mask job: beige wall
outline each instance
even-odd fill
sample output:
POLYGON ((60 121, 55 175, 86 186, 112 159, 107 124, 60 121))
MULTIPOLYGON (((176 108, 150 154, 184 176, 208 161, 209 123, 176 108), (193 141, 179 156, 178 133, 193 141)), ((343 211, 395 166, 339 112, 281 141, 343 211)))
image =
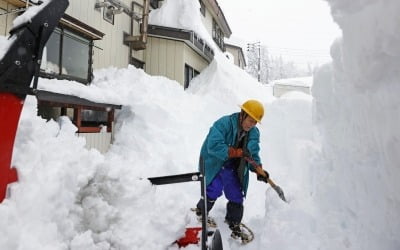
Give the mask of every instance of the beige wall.
POLYGON ((184 63, 187 64, 199 72, 200 72, 209 65, 208 61, 207 61, 202 57, 186 44, 185 43, 184 50, 184 63))
MULTIPOLYGON (((114 20, 114 25, 111 24, 103 19, 103 8, 99 11, 95 10, 94 5, 95 7, 96 0, 69 0, 70 4, 66 11, 67 14, 96 29, 106 34, 102 40, 96 40, 94 43, 95 46, 93 50, 94 54, 93 59, 93 63, 94 69, 102 68, 111 66, 120 67, 127 67, 129 60, 129 47, 124 45, 123 44, 123 32, 130 33, 131 23, 129 16, 123 13, 115 15, 114 20)), ((124 0, 123 2, 130 7, 130 1, 124 0)))
MULTIPOLYGON (((129 62, 129 47, 123 44, 123 32, 130 34, 132 21, 127 14, 123 13, 115 15, 113 25, 103 19, 103 8, 99 11, 94 8, 96 0, 69 0, 69 6, 66 11, 67 14, 96 29, 105 34, 102 40, 95 40, 94 43, 95 46, 93 50, 93 65, 94 69, 102 68, 111 66, 120 67, 126 67, 129 62)), ((0 35, 5 35, 12 26, 12 21, 16 15, 0 16, 0 35)), ((8 9, 15 9, 15 7, 7 3, 3 0, 0 0, 0 7, 6 9, 8 4, 8 9)), ((137 22, 134 22, 133 29, 134 35, 139 33, 139 28, 137 22)), ((134 52, 134 54, 139 60, 143 60, 143 52, 134 52)), ((131 8, 132 0, 119 0, 131 8)), ((140 15, 142 10, 139 6, 135 6, 136 9, 140 15)), ((143 0, 136 0, 139 4, 143 4, 143 0)))
POLYGON ((243 57, 242 54, 239 49, 228 46, 226 46, 226 51, 233 55, 234 59, 234 64, 238 66, 243 69, 244 69, 245 65, 245 62, 243 57))
MULTIPOLYGON (((127 14, 123 13, 115 15, 113 25, 103 19, 103 8, 99 11, 94 8, 96 0, 69 0, 70 4, 66 11, 67 14, 95 29, 105 34, 102 40, 95 40, 93 51, 93 68, 96 69, 107 67, 126 67, 129 62, 129 47, 123 44, 123 32, 130 33, 133 28, 133 35, 138 35, 140 31, 138 23, 131 20, 127 14)), ((184 81, 184 67, 185 63, 200 72, 209 64, 207 61, 182 41, 163 39, 152 37, 148 37, 147 49, 143 51, 132 51, 132 55, 139 60, 145 62, 145 71, 152 75, 161 75, 177 81, 183 85, 184 81)), ((212 29, 212 17, 210 12, 206 8, 206 18, 204 18, 206 26, 210 33, 212 29)), ((143 0, 135 0, 140 5, 134 5, 134 11, 141 15, 143 0)), ((9 29, 4 24, 9 22, 2 21, 0 27, 0 32, 9 29)), ((120 0, 131 8, 132 0, 120 0)), ((5 0, 0 0, 0 6, 6 6, 5 0)), ((10 22, 14 17, 9 16, 10 22)))
POLYGON ((146 52, 145 50, 146 56, 145 72, 151 75, 160 75, 178 81, 182 86, 184 83, 184 67, 185 63, 189 65, 200 72, 206 67, 208 66, 208 62, 186 44, 182 41, 177 41, 168 39, 153 37, 149 37, 146 52))
POLYGON ((99 133, 77 133, 78 136, 81 137, 85 138, 86 142, 85 147, 88 149, 96 149, 101 153, 103 154, 107 152, 111 145, 113 141, 113 134, 110 132, 103 132, 99 133))
POLYGON ((145 52, 145 62, 146 60, 145 68, 145 72, 151 75, 161 75, 176 80, 182 84, 183 82, 183 68, 177 66, 179 65, 183 65, 183 49, 184 43, 182 42, 159 38, 153 37, 149 37, 148 40, 147 48, 145 52))

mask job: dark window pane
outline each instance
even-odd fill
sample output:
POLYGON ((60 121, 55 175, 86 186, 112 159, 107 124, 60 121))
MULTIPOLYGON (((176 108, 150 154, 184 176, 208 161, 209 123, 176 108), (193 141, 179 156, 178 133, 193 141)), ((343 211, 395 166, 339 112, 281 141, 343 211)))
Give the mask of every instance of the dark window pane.
POLYGON ((140 61, 135 58, 132 57, 131 60, 130 64, 134 65, 137 69, 138 68, 144 69, 144 62, 140 61))
POLYGON ((190 67, 187 65, 185 65, 184 74, 184 89, 186 89, 189 85, 189 80, 190 82, 189 75, 190 67))
POLYGON ((199 0, 200 4, 200 11, 205 18, 206 12, 205 5, 203 1, 201 0, 199 0))
POLYGON ((185 64, 184 75, 184 89, 188 88, 191 80, 198 74, 199 74, 199 72, 195 70, 190 66, 185 64))
POLYGON ((66 31, 65 30, 63 40, 63 47, 62 52, 63 50, 62 65, 62 74, 76 77, 84 79, 88 78, 89 49, 89 41, 70 32, 66 31))
POLYGON ((159 2, 158 4, 159 0, 150 0, 150 6, 151 4, 152 8, 157 9, 159 4, 159 2))
POLYGON ((59 74, 60 72, 59 66, 60 58, 60 31, 59 29, 55 29, 51 36, 46 44, 45 49, 43 53, 42 60, 41 69, 47 73, 52 73, 59 74))

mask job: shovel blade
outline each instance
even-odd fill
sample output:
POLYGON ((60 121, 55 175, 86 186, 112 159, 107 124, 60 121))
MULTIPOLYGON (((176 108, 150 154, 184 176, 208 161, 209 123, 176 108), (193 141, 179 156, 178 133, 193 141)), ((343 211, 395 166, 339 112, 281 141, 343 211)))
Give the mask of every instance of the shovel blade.
POLYGON ((283 190, 278 186, 275 186, 274 188, 276 192, 277 192, 279 196, 283 201, 287 202, 287 201, 284 194, 283 190))

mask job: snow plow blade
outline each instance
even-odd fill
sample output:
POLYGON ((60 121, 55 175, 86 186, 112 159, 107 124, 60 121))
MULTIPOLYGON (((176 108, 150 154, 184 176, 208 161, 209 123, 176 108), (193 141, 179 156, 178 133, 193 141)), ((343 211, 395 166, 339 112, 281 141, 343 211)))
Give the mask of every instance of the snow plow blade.
POLYGON ((16 169, 10 168, 15 137, 20 116, 25 98, 27 94, 34 94, 37 83, 43 49, 49 38, 69 4, 68 0, 51 0, 36 8, 41 8, 35 15, 10 31, 10 37, 8 49, 0 60, 0 118, 2 121, 0 124, 0 204, 6 197, 7 185, 18 180, 16 169), (34 75, 35 79, 32 89, 30 86, 34 75))
POLYGON ((190 173, 174 175, 155 177, 151 177, 147 179, 154 185, 159 185, 174 184, 178 183, 196 181, 200 181, 201 177, 200 172, 192 172, 194 173, 190 173))

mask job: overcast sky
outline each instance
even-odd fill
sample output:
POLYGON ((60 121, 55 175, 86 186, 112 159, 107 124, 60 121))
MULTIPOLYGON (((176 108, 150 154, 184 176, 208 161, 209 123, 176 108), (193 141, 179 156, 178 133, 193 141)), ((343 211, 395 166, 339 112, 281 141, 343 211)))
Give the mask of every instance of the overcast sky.
POLYGON ((217 0, 224 13, 232 31, 232 35, 228 42, 240 43, 244 50, 247 43, 260 41, 262 45, 267 46, 269 50, 270 54, 277 55, 289 56, 300 63, 309 61, 312 63, 318 62, 322 63, 330 60, 329 51, 331 45, 334 39, 341 36, 341 31, 330 15, 330 9, 328 3, 323 0, 217 0))

